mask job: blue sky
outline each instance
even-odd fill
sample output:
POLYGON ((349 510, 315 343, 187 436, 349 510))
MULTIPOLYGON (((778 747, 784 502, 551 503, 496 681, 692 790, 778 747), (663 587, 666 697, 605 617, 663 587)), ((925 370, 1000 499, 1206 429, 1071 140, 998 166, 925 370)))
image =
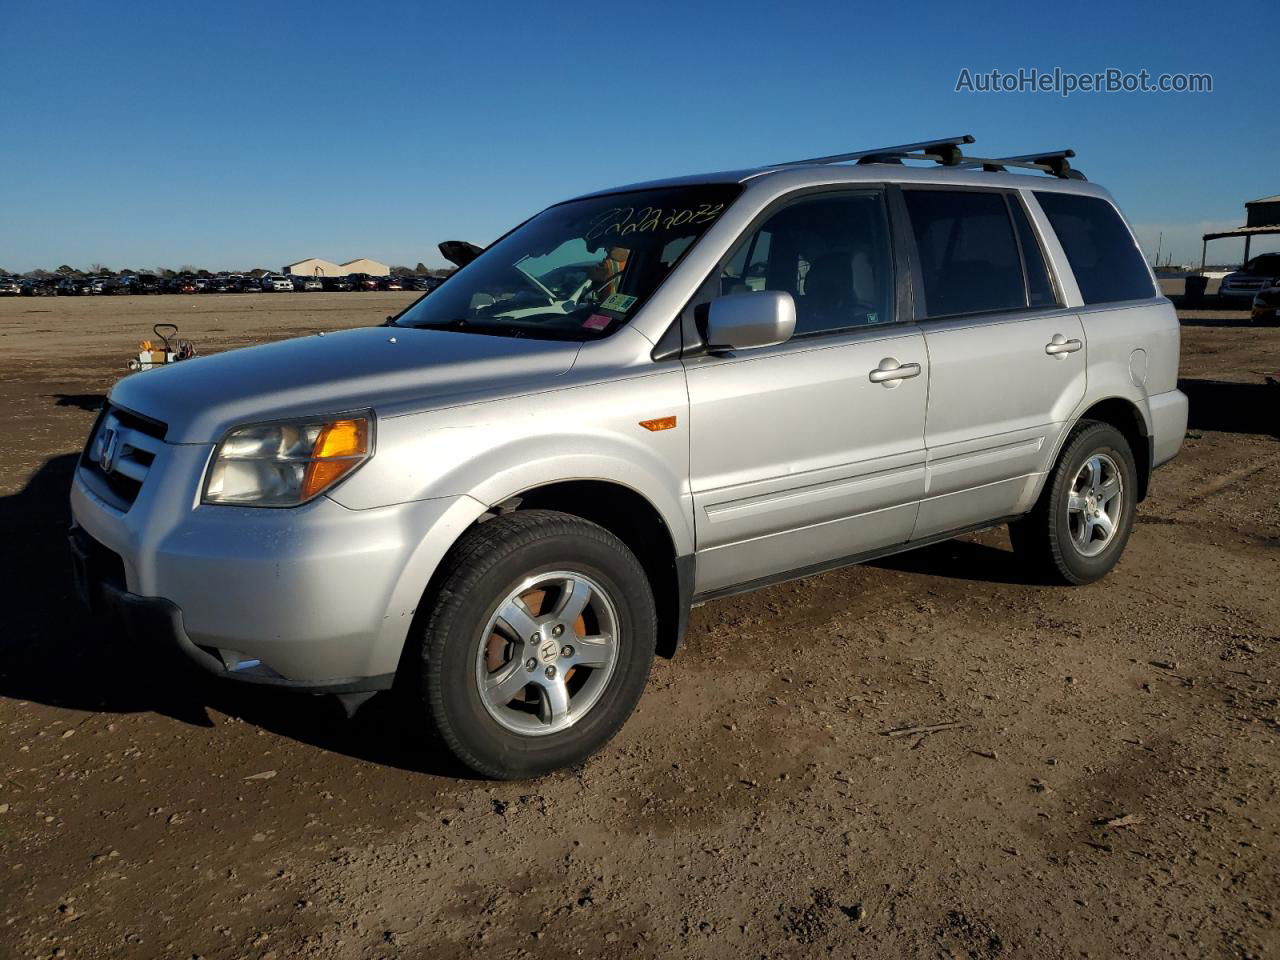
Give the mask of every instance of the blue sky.
MULTIPOLYGON (((968 131, 987 155, 1071 146, 1088 175, 1111 189, 1152 254, 1159 231, 1177 259, 1198 260, 1202 231, 1243 222, 1243 201, 1279 192, 1275 6, 1269 3, 878 4, 864 10, 848 2, 439 3, 85 4, 7 0, 0 22, 0 81, 6 121, 0 144, 0 267, 18 271, 59 265, 269 267, 308 256, 440 264, 436 243, 453 237, 484 243, 548 203, 585 190, 667 175, 728 168, 968 131), (956 93, 958 73, 1021 68, 1211 73, 1211 94, 956 93)), ((1238 259, 1239 241, 1217 241, 1209 259, 1238 259)))

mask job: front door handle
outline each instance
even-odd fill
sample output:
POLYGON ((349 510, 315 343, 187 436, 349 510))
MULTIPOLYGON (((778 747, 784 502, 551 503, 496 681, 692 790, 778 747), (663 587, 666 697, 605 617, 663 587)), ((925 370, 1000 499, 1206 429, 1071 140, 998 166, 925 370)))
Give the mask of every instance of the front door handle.
POLYGON ((1067 339, 1061 334, 1054 334, 1051 340, 1045 347, 1045 353, 1063 360, 1066 354, 1073 353, 1080 350, 1084 344, 1078 339, 1067 339))
POLYGON ((920 363, 914 363, 899 364, 895 358, 883 358, 877 368, 869 372, 870 382, 882 384, 887 387, 896 387, 900 381, 918 376, 922 373, 920 363))

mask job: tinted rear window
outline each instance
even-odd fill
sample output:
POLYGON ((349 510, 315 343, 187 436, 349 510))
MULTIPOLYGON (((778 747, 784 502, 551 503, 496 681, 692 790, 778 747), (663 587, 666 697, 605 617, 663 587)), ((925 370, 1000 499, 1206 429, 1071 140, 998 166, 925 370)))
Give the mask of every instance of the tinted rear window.
POLYGON ((1155 293, 1149 270, 1127 227, 1114 207, 1103 199, 1078 195, 1037 191, 1035 195, 1060 241, 1075 277, 1085 304, 1152 298, 1155 293))
POLYGON ((930 317, 1025 308, 1027 300, 1018 245, 1003 194, 975 191, 907 190, 903 191, 919 255, 927 312, 930 317))

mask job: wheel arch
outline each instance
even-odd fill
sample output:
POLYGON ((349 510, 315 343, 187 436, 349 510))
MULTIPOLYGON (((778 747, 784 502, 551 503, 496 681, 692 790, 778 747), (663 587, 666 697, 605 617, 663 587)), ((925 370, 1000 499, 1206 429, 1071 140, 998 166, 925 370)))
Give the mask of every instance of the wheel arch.
POLYGON ((646 572, 654 597, 658 618, 657 653, 668 658, 673 657, 682 643, 687 625, 693 584, 693 556, 678 554, 674 536, 661 512, 643 494, 620 482, 600 479, 577 479, 557 481, 534 486, 494 504, 490 516, 513 510, 541 509, 559 511, 596 524, 611 532, 632 550, 646 572))
POLYGON ((1146 418, 1140 406, 1130 399, 1119 396, 1113 396, 1092 402, 1063 433, 1059 448, 1054 455, 1053 463, 1056 464, 1068 437, 1081 422, 1089 421, 1107 423, 1119 431, 1129 444, 1134 456, 1137 470, 1138 490, 1137 501, 1142 501, 1147 496, 1152 468, 1153 452, 1153 438, 1146 418))

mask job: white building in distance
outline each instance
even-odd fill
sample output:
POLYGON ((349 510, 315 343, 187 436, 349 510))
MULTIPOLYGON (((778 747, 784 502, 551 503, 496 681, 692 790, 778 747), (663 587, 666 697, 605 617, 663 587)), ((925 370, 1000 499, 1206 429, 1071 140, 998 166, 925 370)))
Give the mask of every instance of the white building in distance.
POLYGON ((303 276, 330 277, 344 276, 355 273, 362 273, 374 276, 388 276, 391 270, 387 265, 365 258, 359 258, 339 264, 317 258, 309 258, 284 266, 281 272, 286 275, 303 276))

